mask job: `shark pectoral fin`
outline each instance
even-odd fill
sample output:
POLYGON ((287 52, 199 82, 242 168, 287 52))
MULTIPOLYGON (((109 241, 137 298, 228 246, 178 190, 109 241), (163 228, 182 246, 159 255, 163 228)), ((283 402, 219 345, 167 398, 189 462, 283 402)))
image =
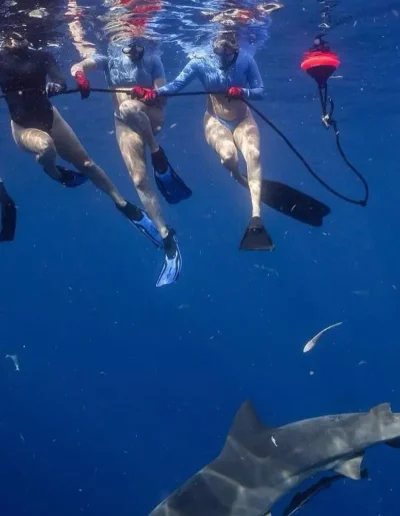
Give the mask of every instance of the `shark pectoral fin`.
POLYGON ((363 461, 363 455, 360 455, 344 462, 339 465, 335 468, 335 471, 347 477, 352 479, 357 480, 361 479, 361 470, 360 470, 362 459, 363 461))
POLYGON ((396 438, 385 442, 388 446, 399 449, 400 447, 400 438, 396 438))

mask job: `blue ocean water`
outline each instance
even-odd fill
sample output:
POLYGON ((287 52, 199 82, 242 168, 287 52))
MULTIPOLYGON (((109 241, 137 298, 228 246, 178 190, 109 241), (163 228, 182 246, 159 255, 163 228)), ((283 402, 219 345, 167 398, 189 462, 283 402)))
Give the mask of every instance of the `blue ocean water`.
MULTIPOLYGON (((30 156, 19 152, 11 137, 7 107, 0 105, 2 176, 18 206, 18 225, 15 242, 1 245, 0 349, 0 514, 5 516, 144 515, 220 452, 234 414, 243 400, 251 398, 264 422, 272 427, 318 415, 362 411, 387 400, 399 412, 397 323, 399 314, 398 219, 398 113, 399 3, 370 0, 340 7, 347 21, 331 32, 328 39, 343 61, 330 85, 344 147, 350 159, 368 178, 372 196, 366 209, 346 204, 322 189, 280 139, 261 122, 263 176, 290 184, 327 203, 332 211, 321 228, 311 228, 265 207, 262 215, 277 248, 271 253, 239 253, 238 245, 250 215, 249 195, 228 176, 205 142, 202 127, 205 98, 170 99, 161 142, 170 159, 194 193, 192 200, 173 207, 162 204, 169 222, 178 231, 183 257, 183 274, 178 283, 163 289, 154 288, 162 257, 115 209, 110 201, 89 184, 75 190, 64 189, 46 177, 30 156), (303 345, 321 329, 340 320, 344 324, 325 336, 310 354, 302 354, 303 345), (5 355, 18 355, 20 371, 16 371, 5 355)), ((310 0, 299 3, 290 2, 274 17, 267 44, 256 56, 266 85, 267 97, 256 106, 271 118, 329 183, 350 195, 359 196, 362 189, 338 156, 332 133, 322 128, 314 84, 299 67, 302 54, 312 43, 318 21, 318 3, 310 0)), ((362 483, 345 479, 320 495, 301 511, 305 516, 361 513, 366 516, 397 516, 399 451, 382 446, 368 451, 365 460, 371 479, 362 483)), ((78 95, 59 97, 53 101, 90 153, 131 201, 138 202, 115 141, 111 101, 106 94, 94 94, 84 104, 78 95)), ((174 42, 165 45, 163 57, 168 79, 172 79, 188 59, 174 42)), ((59 56, 64 74, 79 57, 68 40, 59 56)), ((105 86, 101 73, 91 77, 93 86, 105 86)), ((274 506, 273 515, 281 513, 290 496, 274 506)))

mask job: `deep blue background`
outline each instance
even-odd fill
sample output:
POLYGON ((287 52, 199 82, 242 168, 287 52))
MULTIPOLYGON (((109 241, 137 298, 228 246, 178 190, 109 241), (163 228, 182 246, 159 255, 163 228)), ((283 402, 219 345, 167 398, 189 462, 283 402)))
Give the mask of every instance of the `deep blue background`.
MULTIPOLYGON (((29 155, 19 152, 12 141, 5 105, 0 105, 2 176, 19 208, 16 242, 1 245, 0 353, 18 355, 21 371, 16 373, 10 360, 0 359, 0 511, 3 516, 144 515, 219 452, 235 412, 243 400, 251 397, 265 423, 276 426, 305 417, 370 409, 375 404, 388 401, 400 412, 398 330, 400 277, 398 263, 399 203, 398 93, 399 19, 386 4, 372 0, 353 4, 355 19, 332 32, 330 40, 343 61, 331 86, 345 150, 370 181, 372 199, 366 209, 347 205, 320 188, 284 144, 261 123, 263 174, 301 189, 331 205, 332 213, 321 228, 310 228, 266 208, 262 215, 277 247, 273 253, 238 253, 238 244, 250 215, 249 195, 230 179, 204 141, 202 126, 205 99, 171 99, 162 140, 170 159, 194 191, 193 199, 173 208, 163 204, 169 223, 178 231, 184 262, 183 274, 178 284, 162 289, 154 288, 162 257, 115 209, 110 201, 89 185, 69 192, 47 178, 29 155), (301 353, 305 342, 325 326, 343 320, 345 324, 326 335, 310 354, 301 353)), ((284 131, 324 177, 342 191, 358 196, 363 192, 336 154, 332 135, 322 128, 314 83, 299 69, 300 54, 310 46, 318 19, 316 1, 289 3, 274 19, 267 48, 257 55, 267 89, 266 100, 256 104, 284 131)), ((342 481, 316 498, 303 512, 308 515, 352 514, 397 516, 399 453, 383 446, 368 452, 366 461, 372 481, 342 481)), ((94 158, 133 202, 138 201, 115 142, 111 102, 107 95, 94 94, 83 104, 78 95, 56 99, 55 103, 94 158)), ((186 63, 186 57, 173 46, 164 48, 164 59, 169 80, 186 63)), ((79 57, 71 51, 63 63, 65 69, 79 57)), ((93 86, 105 84, 100 74, 92 77, 93 86)))

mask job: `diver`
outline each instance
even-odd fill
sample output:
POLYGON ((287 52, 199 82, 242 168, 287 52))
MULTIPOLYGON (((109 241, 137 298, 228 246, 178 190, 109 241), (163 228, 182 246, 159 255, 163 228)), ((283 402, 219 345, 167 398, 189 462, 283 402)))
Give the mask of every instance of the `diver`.
POLYGON ((0 86, 4 94, 11 118, 11 129, 15 143, 22 149, 36 156, 36 160, 51 178, 70 188, 79 186, 89 180, 113 200, 117 208, 143 233, 157 246, 162 246, 161 237, 145 212, 124 199, 102 169, 92 161, 71 128, 61 116, 57 109, 50 103, 48 98, 66 91, 66 84, 53 56, 48 52, 31 48, 25 36, 15 31, 5 35, 3 47, 0 51, 0 86), (57 156, 74 165, 78 171, 70 170, 56 164, 57 156), (47 75, 51 81, 46 83, 47 75))
POLYGON ((239 49, 237 37, 232 33, 221 33, 213 40, 213 56, 194 57, 171 83, 153 90, 144 90, 143 95, 152 100, 181 90, 196 78, 200 80, 206 92, 210 93, 207 98, 207 108, 204 119, 205 136, 208 143, 219 155, 222 163, 239 183, 249 185, 252 204, 252 216, 240 244, 241 250, 273 250, 273 243, 264 226, 261 217, 261 200, 262 174, 260 160, 260 139, 258 127, 249 107, 239 99, 262 99, 264 95, 264 86, 256 63, 252 57, 239 49), (239 168, 238 150, 243 154, 247 167, 247 177, 242 175, 239 168))
POLYGON ((167 226, 162 216, 160 203, 153 189, 147 172, 145 152, 147 146, 150 151, 155 181, 162 195, 168 203, 175 204, 190 197, 193 193, 173 169, 163 149, 158 143, 155 136, 161 129, 164 121, 164 111, 165 99, 152 99, 146 93, 165 84, 165 74, 161 59, 154 52, 150 52, 150 46, 143 40, 128 40, 119 47, 111 47, 109 56, 97 54, 72 66, 71 73, 77 82, 83 99, 90 95, 90 84, 86 76, 87 72, 94 69, 104 70, 108 86, 120 89, 126 88, 126 92, 112 94, 115 113, 116 138, 122 155, 142 203, 161 235, 165 252, 164 269, 160 278, 161 285, 167 276, 170 283, 179 277, 182 261, 175 230, 167 226))

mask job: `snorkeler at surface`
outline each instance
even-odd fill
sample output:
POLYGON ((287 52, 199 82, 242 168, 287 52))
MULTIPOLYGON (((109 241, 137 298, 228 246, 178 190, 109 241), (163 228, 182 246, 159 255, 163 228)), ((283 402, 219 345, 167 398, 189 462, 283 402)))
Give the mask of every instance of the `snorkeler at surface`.
POLYGON ((251 7, 242 7, 239 5, 235 7, 231 6, 223 10, 213 11, 201 11, 202 14, 210 18, 210 22, 215 23, 219 23, 226 26, 235 26, 255 22, 263 22, 265 17, 270 15, 273 12, 283 7, 283 4, 279 2, 260 2, 251 7))
POLYGON ((198 77, 206 92, 213 92, 208 96, 206 113, 204 119, 205 134, 207 142, 219 155, 222 163, 239 183, 248 183, 252 204, 252 217, 240 245, 241 250, 273 250, 273 244, 261 220, 261 199, 262 177, 260 158, 260 140, 258 127, 249 108, 241 99, 262 99, 264 92, 263 82, 256 63, 252 57, 240 50, 236 37, 232 33, 217 35, 213 43, 213 56, 195 57, 189 62, 175 80, 168 84, 155 90, 144 90, 143 95, 151 99, 156 99, 160 96, 178 92, 198 77), (240 173, 238 151, 243 154, 247 167, 247 179, 240 173))
POLYGON ((22 149, 35 155, 37 161, 51 178, 68 187, 77 187, 89 179, 113 200, 116 206, 134 225, 157 245, 161 247, 162 241, 156 229, 144 212, 124 199, 102 169, 92 161, 72 130, 48 99, 66 90, 66 84, 52 55, 46 51, 31 49, 25 36, 13 31, 5 37, 4 44, 0 52, 0 85, 10 112, 12 135, 17 145, 22 149), (64 160, 73 164, 78 171, 73 171, 57 165, 56 162, 58 154, 64 160), (143 219, 149 226, 148 231, 143 229, 143 219), (45 83, 48 75, 52 82, 45 83))
POLYGON ((172 168, 163 149, 158 144, 154 135, 160 131, 164 121, 164 99, 152 99, 146 93, 156 87, 160 87, 165 84, 165 76, 162 62, 158 56, 150 52, 146 52, 145 42, 135 40, 115 49, 115 56, 106 56, 97 54, 72 66, 71 73, 77 82, 83 97, 88 97, 90 93, 90 84, 85 74, 92 69, 102 69, 105 73, 109 87, 126 88, 126 93, 116 93, 112 95, 115 113, 116 136, 119 147, 138 194, 146 210, 156 226, 162 238, 165 251, 165 261, 161 281, 173 282, 178 278, 182 262, 175 231, 167 226, 162 216, 160 204, 156 194, 152 187, 147 171, 145 153, 145 147, 149 147, 156 184, 168 203, 175 204, 191 196, 192 192, 172 168))
POLYGON ((230 27, 229 30, 235 33, 239 43, 240 49, 254 57, 256 53, 264 47, 269 39, 269 30, 272 20, 271 15, 273 12, 283 8, 283 4, 278 2, 272 2, 268 3, 264 2, 258 3, 258 0, 237 0, 235 3, 230 0, 226 2, 226 8, 224 11, 223 6, 217 11, 204 11, 201 13, 210 18, 210 23, 216 23, 224 27, 230 27))

